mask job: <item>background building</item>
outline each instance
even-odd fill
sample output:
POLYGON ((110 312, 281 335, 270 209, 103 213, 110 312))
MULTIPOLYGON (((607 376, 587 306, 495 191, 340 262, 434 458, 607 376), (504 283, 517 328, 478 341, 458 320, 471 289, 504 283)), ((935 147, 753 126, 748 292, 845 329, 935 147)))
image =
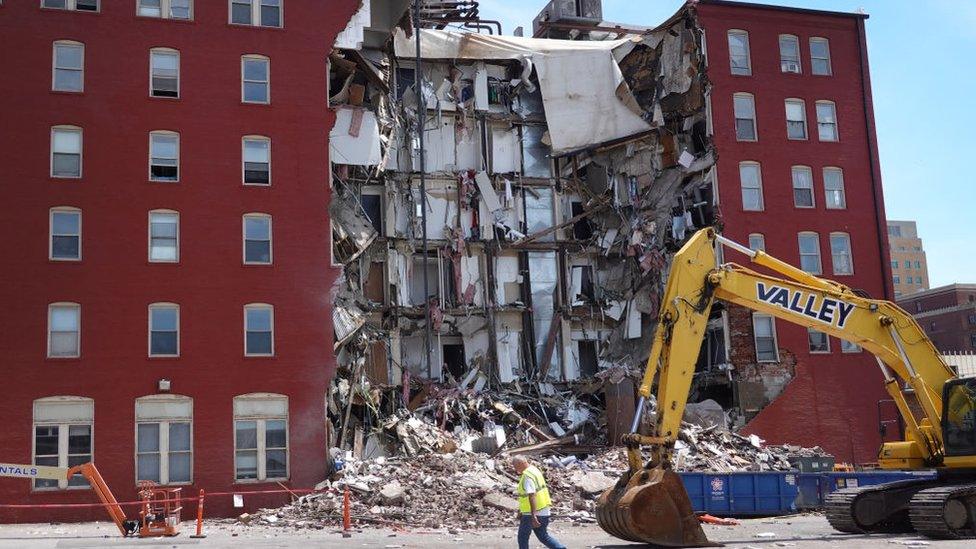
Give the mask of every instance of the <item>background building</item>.
MULTIPOLYGON (((93 459, 120 500, 133 500, 139 479, 210 490, 244 492, 245 510, 287 499, 246 493, 252 490, 314 486, 326 473, 325 397, 334 368, 328 291, 339 271, 330 265, 327 209, 330 201, 327 133, 335 117, 327 103, 326 61, 337 37, 361 2, 163 0, 159 2, 63 1, 4 2, 0 9, 0 93, 5 99, 0 161, 6 168, 2 217, 16 237, 1 268, 5 303, 0 340, 7 382, 0 402, 2 462, 68 466, 93 459)), ((2 479, 0 501, 23 503, 92 503, 95 497, 80 478, 69 483, 2 479)), ((6 510, 2 520, 45 521, 104 517, 103 509, 6 510)), ((230 497, 207 499, 208 513, 233 514, 230 497)))
POLYGON ((890 260, 895 297, 906 296, 920 291, 929 289, 929 280, 926 257, 922 242, 917 233, 916 221, 900 221, 888 220, 887 226, 890 249, 890 260))
POLYGON ((912 314, 925 331, 938 350, 945 353, 976 352, 976 284, 962 284, 958 283, 921 291, 899 298, 897 302, 904 310, 912 314))

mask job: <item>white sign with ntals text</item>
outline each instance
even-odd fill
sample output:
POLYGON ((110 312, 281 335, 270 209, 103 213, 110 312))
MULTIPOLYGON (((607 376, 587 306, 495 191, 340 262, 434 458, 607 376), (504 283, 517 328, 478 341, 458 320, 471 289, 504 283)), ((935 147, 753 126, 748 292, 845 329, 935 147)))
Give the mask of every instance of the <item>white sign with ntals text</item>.
POLYGON ((67 469, 58 467, 29 465, 0 463, 0 477, 10 477, 60 480, 66 478, 67 469))

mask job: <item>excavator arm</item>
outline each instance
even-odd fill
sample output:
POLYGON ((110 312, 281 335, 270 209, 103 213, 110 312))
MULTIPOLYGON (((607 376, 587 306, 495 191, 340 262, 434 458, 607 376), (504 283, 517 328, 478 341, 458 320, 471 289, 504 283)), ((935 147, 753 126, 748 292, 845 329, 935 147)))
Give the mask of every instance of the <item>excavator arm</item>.
POLYGON ((935 466, 943 463, 945 456, 941 421, 943 384, 954 377, 913 317, 888 301, 869 299, 840 284, 822 279, 761 252, 752 250, 719 236, 711 228, 700 230, 674 255, 661 304, 660 316, 640 388, 638 405, 630 434, 626 436, 629 470, 616 486, 601 496, 596 511, 603 529, 620 538, 669 546, 698 546, 709 543, 691 511, 691 504, 678 476, 671 471, 673 454, 710 311, 717 298, 855 343, 876 356, 890 397, 895 401, 906 425, 906 441, 885 444, 879 457, 882 466, 899 467, 935 466), (735 263, 718 264, 717 249, 722 246, 745 254, 751 262, 784 276, 767 276, 735 263), (638 433, 645 403, 649 400, 656 379, 657 420, 651 436, 638 433), (900 387, 903 382, 912 388, 924 415, 916 419, 900 387), (641 447, 649 446, 650 458, 646 462, 641 447))

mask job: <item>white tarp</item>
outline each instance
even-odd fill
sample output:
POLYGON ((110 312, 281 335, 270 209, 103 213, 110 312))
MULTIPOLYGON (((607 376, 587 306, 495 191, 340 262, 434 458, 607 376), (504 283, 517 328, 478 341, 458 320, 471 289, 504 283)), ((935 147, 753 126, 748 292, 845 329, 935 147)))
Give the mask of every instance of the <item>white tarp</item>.
MULTIPOLYGON (((554 155, 630 136, 653 128, 624 102, 636 103, 625 82, 617 61, 638 42, 640 38, 596 42, 540 39, 423 29, 421 33, 421 54, 427 59, 518 60, 529 59, 536 68, 554 155)), ((414 58, 416 54, 414 39, 407 36, 402 29, 397 29, 394 38, 395 52, 398 57, 414 58)))

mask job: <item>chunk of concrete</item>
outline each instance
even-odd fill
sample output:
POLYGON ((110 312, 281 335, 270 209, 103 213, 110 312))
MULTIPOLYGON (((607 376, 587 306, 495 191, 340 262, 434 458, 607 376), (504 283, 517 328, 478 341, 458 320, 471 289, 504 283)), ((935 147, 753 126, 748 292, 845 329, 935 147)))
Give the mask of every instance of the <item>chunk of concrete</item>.
POLYGON ((394 481, 385 485, 380 491, 380 497, 384 505, 398 505, 403 503, 405 491, 401 484, 396 481, 394 481))
POLYGON ((519 505, 517 500, 497 492, 488 493, 481 501, 484 506, 506 511, 514 512, 519 510, 519 505))
POLYGON ((616 480, 600 472, 589 472, 587 473, 578 475, 573 477, 573 484, 585 494, 589 496, 594 496, 602 493, 616 484, 616 480))

